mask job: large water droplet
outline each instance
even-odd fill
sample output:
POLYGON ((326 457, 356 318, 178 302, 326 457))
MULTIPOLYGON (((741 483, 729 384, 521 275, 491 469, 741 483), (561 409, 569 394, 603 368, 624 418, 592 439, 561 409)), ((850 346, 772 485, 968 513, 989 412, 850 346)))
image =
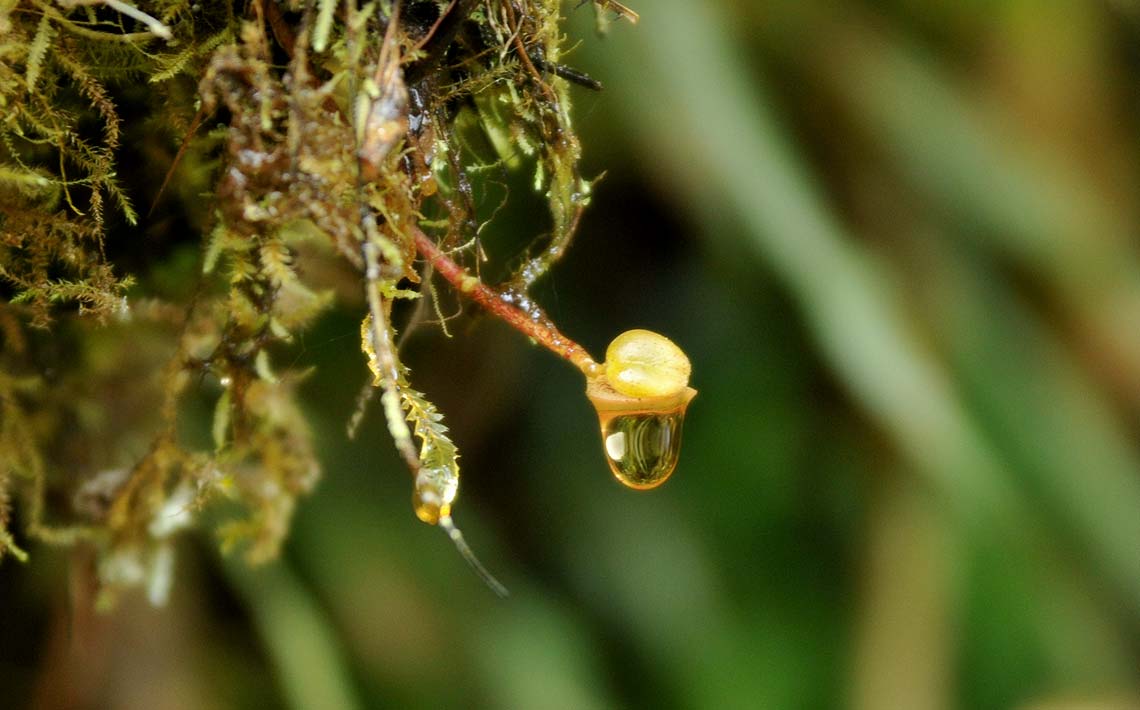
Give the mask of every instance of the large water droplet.
POLYGON ((601 423, 603 443, 607 461, 613 474, 623 484, 634 489, 649 489, 660 485, 671 475, 679 460, 684 409, 668 413, 631 413, 602 418, 601 423))

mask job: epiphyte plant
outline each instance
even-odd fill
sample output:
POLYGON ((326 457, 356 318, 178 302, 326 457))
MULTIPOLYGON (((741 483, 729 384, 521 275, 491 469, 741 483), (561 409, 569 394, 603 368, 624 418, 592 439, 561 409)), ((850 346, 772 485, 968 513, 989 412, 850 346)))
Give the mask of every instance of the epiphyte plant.
POLYGON ((586 378, 586 393, 598 414, 606 458, 615 479, 633 489, 650 489, 659 486, 673 473, 679 458, 683 420, 688 405, 698 391, 688 386, 692 364, 683 350, 665 336, 643 329, 630 330, 618 335, 607 347, 605 363, 598 364, 584 348, 560 332, 550 319, 530 300, 511 293, 502 294, 486 286, 453 262, 422 232, 416 232, 416 242, 420 253, 458 290, 501 319, 577 367, 586 378))
MULTIPOLYGON (((417 249, 445 280, 465 296, 578 368, 587 379, 586 394, 597 410, 606 460, 617 481, 633 489, 652 489, 663 483, 673 473, 679 458, 683 420, 688 405, 697 392, 688 385, 692 365, 682 349, 663 335, 639 328, 621 333, 608 345, 605 362, 599 365, 582 346, 563 334, 533 301, 516 293, 501 293, 487 286, 448 257, 424 232, 412 227, 417 249)), ((432 408, 426 415, 420 413, 419 393, 403 388, 408 419, 418 422, 415 434, 422 440, 418 468, 409 464, 416 476, 413 504, 417 516, 425 522, 443 526, 463 556, 494 591, 504 596, 507 590, 487 572, 468 547, 449 516, 459 483, 457 455, 449 440, 440 441, 440 419, 432 408), (438 458, 442 446, 449 454, 438 458)), ((384 382, 383 368, 376 354, 377 335, 370 314, 362 326, 362 348, 368 356, 376 387, 384 382)), ((390 431, 398 446, 408 446, 410 439, 400 408, 384 404, 390 431)))
MULTIPOLYGON (((91 551, 103 602, 125 587, 143 585, 157 604, 164 599, 173 566, 173 537, 217 509, 223 549, 242 545, 251 563, 276 556, 298 498, 312 490, 321 473, 297 390, 306 372, 282 365, 298 361, 297 336, 334 303, 363 310, 362 343, 389 432, 413 476, 414 509, 420 520, 443 527, 469 562, 500 592, 472 555, 450 518, 459 480, 458 453, 436 408, 415 388, 395 342, 420 320, 401 321, 397 300, 430 300, 432 273, 582 369, 598 411, 611 470, 625 484, 645 488, 665 480, 675 464, 681 417, 692 392, 676 349, 659 372, 634 349, 611 352, 603 366, 558 331, 528 296, 528 289, 561 259, 571 241, 594 184, 578 173, 580 147, 570 119, 571 83, 599 89, 598 82, 562 63, 561 4, 556 0, 217 0, 0 1, 0 336, 0 553, 26 558, 8 524, 14 493, 28 537, 55 544, 81 544, 91 551), (545 203, 550 220, 520 257, 488 238, 495 176, 524 171, 545 203), (649 392, 628 388, 626 370, 672 382, 649 392), (208 436, 196 437, 190 411, 213 407, 208 436), (510 274, 492 288, 476 276, 513 263, 510 274), (197 253, 197 269, 178 271, 170 253, 197 253), (152 206, 146 217, 136 214, 132 199, 152 206)), ((598 19, 638 16, 619 2, 594 0, 598 19)))

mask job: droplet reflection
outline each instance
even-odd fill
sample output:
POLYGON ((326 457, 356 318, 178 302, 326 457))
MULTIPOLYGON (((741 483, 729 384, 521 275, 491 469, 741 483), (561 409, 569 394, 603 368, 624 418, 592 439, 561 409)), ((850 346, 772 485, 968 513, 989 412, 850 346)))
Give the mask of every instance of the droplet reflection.
POLYGON ((662 484, 673 472, 679 459, 684 411, 660 414, 648 413, 636 413, 622 414, 602 419, 602 434, 607 461, 613 474, 623 484, 634 489, 650 489, 662 484))

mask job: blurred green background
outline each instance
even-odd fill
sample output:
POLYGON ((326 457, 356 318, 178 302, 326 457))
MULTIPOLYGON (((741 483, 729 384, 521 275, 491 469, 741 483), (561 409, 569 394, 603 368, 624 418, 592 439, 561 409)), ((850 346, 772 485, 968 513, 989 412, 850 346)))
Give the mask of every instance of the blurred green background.
MULTIPOLYGON (((600 357, 610 337, 632 326, 662 331, 688 350, 700 394, 689 411, 680 468, 666 486, 649 494, 624 490, 610 478, 579 373, 485 316, 455 320, 448 340, 435 328, 420 329, 405 347, 417 383, 445 412, 463 453, 464 479, 455 519, 487 566, 512 589, 510 600, 498 600, 471 574, 442 533, 414 520, 407 479, 374 405, 356 442, 343 433, 366 372, 358 350, 358 311, 336 311, 305 337, 296 365, 318 365, 304 392, 326 469, 318 491, 302 503, 283 559, 253 571, 220 556, 209 534, 181 541, 177 583, 168 609, 152 610, 139 593, 102 617, 72 609, 68 553, 37 546, 30 565, 0 565, 0 706, 137 708, 916 708, 1140 708, 1140 75, 1140 6, 1131 2, 999 1, 645 0, 639 26, 617 24, 600 40, 588 9, 567 4, 569 38, 581 44, 562 60, 604 82, 604 93, 574 92, 588 175, 605 173, 570 254, 541 285, 539 298, 562 329, 600 357)), ((503 213, 486 243, 509 257, 509 235, 534 235, 525 205, 503 213)))

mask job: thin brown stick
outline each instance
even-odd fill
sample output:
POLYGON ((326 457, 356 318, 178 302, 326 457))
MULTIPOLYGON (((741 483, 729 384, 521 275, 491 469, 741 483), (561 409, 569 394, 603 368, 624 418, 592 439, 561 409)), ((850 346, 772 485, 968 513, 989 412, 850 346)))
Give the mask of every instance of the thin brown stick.
POLYGON ((429 75, 443 59, 447 49, 458 33, 462 25, 479 4, 481 0, 457 0, 442 12, 439 20, 430 31, 426 41, 416 45, 416 50, 423 50, 424 56, 405 67, 405 80, 409 86, 414 86, 429 75))
POLYGON ((450 258, 421 230, 413 226, 411 230, 418 252, 433 265, 436 271, 458 291, 473 300, 489 312, 561 357, 569 361, 589 378, 599 375, 603 369, 583 347, 560 332, 541 311, 527 300, 526 311, 515 303, 523 299, 512 294, 501 294, 486 285, 450 258))
POLYGON ((429 42, 438 30, 441 25, 448 14, 456 5, 459 0, 452 0, 449 4, 440 14, 423 38, 420 39, 412 49, 413 52, 420 50, 429 42))
POLYGON ((171 164, 166 173, 158 191, 155 196, 147 213, 147 219, 152 215, 180 162, 187 150, 191 140, 205 118, 206 112, 204 106, 197 111, 177 152, 171 164))
POLYGON ((554 105, 558 105, 558 97, 550 86, 544 81, 542 76, 531 60, 521 37, 522 27, 522 22, 516 18, 512 4, 508 2, 505 6, 507 15, 513 34, 513 42, 520 60, 532 75, 541 91, 546 94, 548 100, 554 105))

